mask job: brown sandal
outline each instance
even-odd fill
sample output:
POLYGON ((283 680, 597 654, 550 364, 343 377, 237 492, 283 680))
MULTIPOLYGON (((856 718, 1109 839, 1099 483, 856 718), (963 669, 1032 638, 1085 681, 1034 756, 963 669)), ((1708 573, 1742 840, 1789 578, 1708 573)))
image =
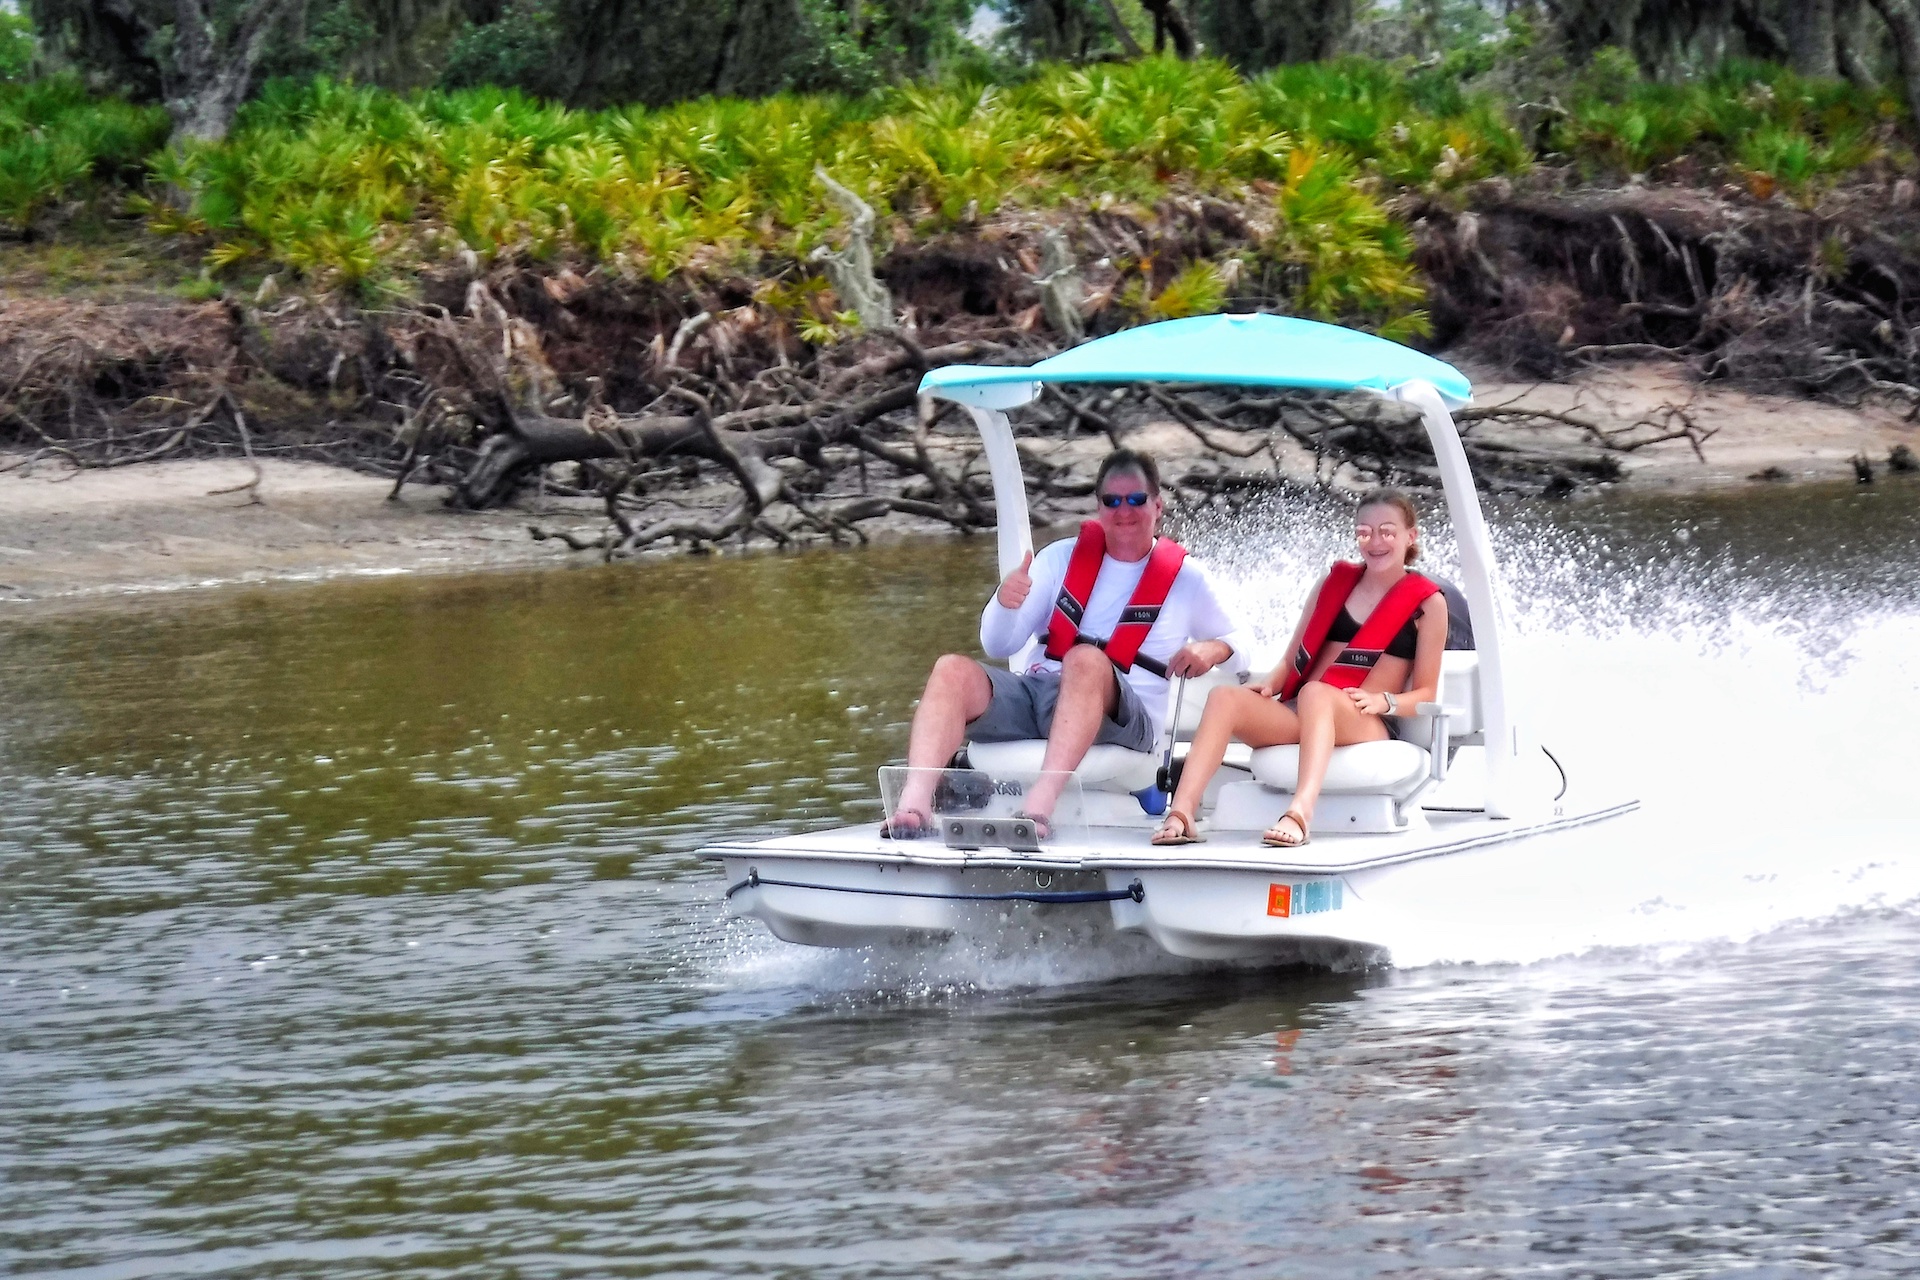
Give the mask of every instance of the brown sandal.
POLYGON ((1161 847, 1182 846, 1204 842, 1207 838, 1204 823, 1178 810, 1169 808, 1161 826, 1150 837, 1150 844, 1161 847))
POLYGON ((1296 809, 1290 809, 1262 835, 1262 844, 1269 847, 1288 848, 1300 848, 1312 842, 1306 817, 1296 809), (1300 834, 1297 840, 1280 826, 1289 820, 1294 822, 1300 834))

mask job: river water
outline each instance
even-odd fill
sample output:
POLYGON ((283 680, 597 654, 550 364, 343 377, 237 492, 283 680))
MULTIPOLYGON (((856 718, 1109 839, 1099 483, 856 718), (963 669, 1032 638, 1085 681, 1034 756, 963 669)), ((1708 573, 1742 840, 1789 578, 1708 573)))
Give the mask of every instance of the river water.
MULTIPOLYGON (((1636 833, 1553 860, 1513 853, 1467 882, 1433 871, 1430 918, 1385 967, 1353 972, 1183 965, 1130 942, 1086 950, 1036 928, 933 951, 811 952, 722 916, 719 874, 690 855, 703 839, 872 818, 874 768, 900 751, 918 680, 935 653, 968 646, 993 567, 984 541, 899 544, 837 553, 246 589, 0 615, 0 1273, 72 1276, 1763 1276, 1920 1274, 1920 863, 1911 774, 1920 758, 1920 491, 1882 485, 1607 502, 1494 517, 1512 566, 1516 646, 1549 744, 1643 795, 1636 833)), ((1337 513, 1282 503, 1197 528, 1271 639, 1341 539, 1337 513)))

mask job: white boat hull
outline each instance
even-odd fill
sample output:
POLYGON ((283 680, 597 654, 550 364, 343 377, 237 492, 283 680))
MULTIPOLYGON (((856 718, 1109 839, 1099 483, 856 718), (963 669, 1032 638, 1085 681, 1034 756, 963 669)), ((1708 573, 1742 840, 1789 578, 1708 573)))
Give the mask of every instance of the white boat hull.
POLYGON ((1412 863, 1457 859, 1464 873, 1478 850, 1524 842, 1546 856, 1563 832, 1620 817, 1639 806, 1631 801, 1558 811, 1531 821, 1439 812, 1398 833, 1328 836, 1293 851, 1263 847, 1256 832, 1220 832, 1204 844, 1168 849, 1151 847, 1146 826, 1091 828, 1084 842, 1031 854, 948 848, 936 841, 881 841, 874 825, 707 848, 701 853, 726 867, 729 911, 761 920, 781 940, 815 946, 854 947, 997 931, 1023 902, 1042 912, 1068 912, 1090 923, 1104 915, 1114 931, 1144 934, 1171 955, 1195 959, 1365 963, 1388 958, 1395 930, 1391 883, 1412 863))

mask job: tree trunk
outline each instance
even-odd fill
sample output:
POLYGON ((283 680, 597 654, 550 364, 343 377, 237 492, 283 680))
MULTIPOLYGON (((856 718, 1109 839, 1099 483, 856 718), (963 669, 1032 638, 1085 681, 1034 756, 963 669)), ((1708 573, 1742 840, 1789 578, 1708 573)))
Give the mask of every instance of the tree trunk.
POLYGON ((892 332, 898 327, 889 290, 875 276, 871 246, 875 220, 874 211, 852 191, 833 180, 822 166, 816 164, 815 175, 849 219, 847 248, 837 252, 822 244, 809 258, 822 266, 843 305, 857 312, 864 327, 873 332, 892 332))
POLYGON ((1143 7, 1154 17, 1156 28, 1156 52, 1160 46, 1158 36, 1162 32, 1171 37, 1177 56, 1183 60, 1192 60, 1196 51, 1196 41, 1191 28, 1173 0, 1142 0, 1143 7))
MULTIPOLYGON (((1730 15, 1732 26, 1739 31, 1744 40, 1749 55, 1769 61, 1784 62, 1793 57, 1795 52, 1786 31, 1763 10, 1758 0, 1745 0, 1734 5, 1730 15)), ((1815 0, 1797 0, 1800 5, 1810 8, 1815 0)), ((1829 0, 1828 26, 1831 16, 1829 0)))
POLYGON ((1138 58, 1144 55, 1144 51, 1125 23, 1116 5, 1114 0, 1101 0, 1105 12, 1128 58, 1138 58))
POLYGON ((1802 75, 1834 79, 1838 75, 1837 44, 1834 0, 1800 0, 1795 4, 1788 6, 1786 17, 1792 69, 1802 75))
POLYGON ((1858 87, 1871 92, 1878 88, 1878 79, 1862 52, 1862 48, 1870 48, 1873 42, 1868 30, 1873 18, 1868 15, 1862 0, 1836 0, 1834 17, 1836 66, 1840 75, 1858 87))
POLYGON ((206 0, 175 0, 174 71, 166 102, 178 135, 206 142, 223 139, 251 88, 253 77, 275 23, 293 6, 295 0, 252 0, 239 11, 231 30, 222 40, 206 0))
POLYGON ((1912 0, 1868 0, 1886 24, 1907 103, 1910 122, 1920 131, 1920 84, 1920 13, 1916 12, 1912 0))
POLYGON ((506 503, 523 478, 535 468, 556 462, 600 460, 629 455, 650 456, 698 444, 700 433, 698 425, 692 418, 670 418, 627 427, 615 432, 597 431, 581 421, 517 415, 508 429, 489 436, 470 470, 448 496, 449 506, 478 510, 506 503))
MULTIPOLYGON (((963 361, 1004 349, 982 341, 964 341, 923 351, 912 344, 844 369, 819 384, 819 397, 800 404, 769 405, 711 415, 650 414, 590 423, 516 408, 498 388, 474 393, 474 415, 492 429, 467 473, 448 495, 448 505, 476 510, 500 505, 539 467, 562 461, 638 460, 685 454, 731 465, 727 442, 741 442, 759 456, 838 442, 879 418, 911 407, 917 399, 918 375, 931 365, 963 361), (906 381, 891 382, 906 372, 906 381)), ((925 468, 909 454, 880 452, 913 471, 925 468)))

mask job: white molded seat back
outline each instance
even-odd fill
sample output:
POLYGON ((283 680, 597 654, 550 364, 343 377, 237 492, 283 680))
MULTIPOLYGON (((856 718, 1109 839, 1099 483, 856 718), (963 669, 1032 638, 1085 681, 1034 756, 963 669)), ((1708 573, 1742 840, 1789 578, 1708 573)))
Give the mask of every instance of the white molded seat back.
POLYGON ((1468 736, 1480 731, 1484 722, 1481 703, 1477 652, 1465 650, 1448 650, 1443 653, 1440 681, 1437 699, 1447 710, 1449 736, 1454 738, 1468 736))

